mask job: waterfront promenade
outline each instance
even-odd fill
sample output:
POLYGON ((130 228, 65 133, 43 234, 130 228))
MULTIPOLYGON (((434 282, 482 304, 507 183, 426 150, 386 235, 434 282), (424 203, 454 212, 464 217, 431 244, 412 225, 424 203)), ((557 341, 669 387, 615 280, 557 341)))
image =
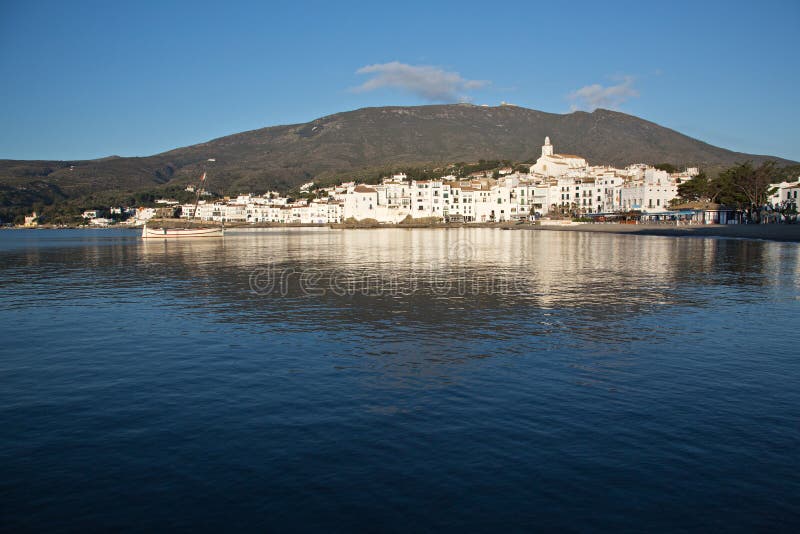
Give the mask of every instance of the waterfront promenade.
POLYGON ((564 226, 524 226, 528 229, 547 231, 590 232, 678 237, 719 237, 757 239, 788 242, 800 242, 800 225, 794 224, 749 224, 727 225, 700 225, 678 226, 667 224, 594 224, 589 223, 564 226))

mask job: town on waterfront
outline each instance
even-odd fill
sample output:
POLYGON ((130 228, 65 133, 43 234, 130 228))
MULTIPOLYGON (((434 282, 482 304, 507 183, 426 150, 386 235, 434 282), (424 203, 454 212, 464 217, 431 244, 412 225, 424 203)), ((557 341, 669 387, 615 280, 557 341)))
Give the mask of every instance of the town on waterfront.
MULTIPOLYGON (((402 171, 383 178, 376 185, 350 181, 326 187, 309 180, 292 196, 273 191, 258 195, 252 193, 216 198, 200 184, 187 184, 186 192, 198 194, 199 202, 184 203, 168 198, 155 199, 152 206, 113 206, 84 210, 81 217, 86 225, 101 227, 117 224, 139 226, 154 218, 241 224, 335 225, 344 224, 481 223, 534 222, 559 225, 592 222, 669 222, 688 225, 697 224, 788 223, 796 221, 800 180, 771 182, 768 175, 756 184, 748 207, 720 204, 709 189, 707 176, 697 167, 677 169, 670 165, 631 164, 624 168, 590 164, 582 156, 557 153, 548 136, 535 163, 474 171, 463 177, 442 171, 442 176, 431 179, 412 179, 402 171)), ((39 217, 34 213, 25 218, 24 227, 39 226, 39 217)), ((762 170, 749 168, 754 174, 762 170)))

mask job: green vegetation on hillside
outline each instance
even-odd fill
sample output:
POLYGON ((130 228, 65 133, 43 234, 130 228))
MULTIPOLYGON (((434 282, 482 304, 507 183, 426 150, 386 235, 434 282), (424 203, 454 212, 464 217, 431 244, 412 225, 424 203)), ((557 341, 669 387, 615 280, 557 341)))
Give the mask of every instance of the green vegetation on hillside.
POLYGON ((68 199, 64 195, 45 197, 45 193, 31 197, 31 202, 25 197, 18 201, 19 193, 16 189, 0 191, 0 223, 21 223, 24 216, 35 210, 40 217, 40 222, 50 224, 77 224, 83 222, 81 215, 84 210, 99 210, 104 216, 112 219, 118 218, 107 212, 110 207, 156 207, 155 200, 162 198, 176 200, 182 203, 190 203, 195 201, 195 193, 186 191, 185 186, 168 185, 139 191, 100 191, 68 199), (20 203, 14 204, 14 200, 20 203))
MULTIPOLYGON (((420 169, 420 178, 435 177, 451 162, 502 161, 531 162, 538 156, 545 136, 549 134, 558 152, 580 154, 593 164, 668 163, 671 167, 698 166, 711 171, 751 159, 756 165, 774 158, 741 154, 718 148, 636 117, 607 110, 559 115, 513 106, 489 107, 465 105, 433 105, 429 106, 368 108, 331 115, 303 124, 270 127, 241 133, 147 157, 115 157, 86 161, 26 161, 0 160, 0 184, 8 188, 23 188, 40 181, 71 199, 99 191, 145 191, 165 185, 194 183, 203 170, 208 170, 213 187, 228 194, 240 191, 290 190, 311 180, 321 182, 342 179, 373 179, 391 170, 420 169)), ((49 194, 39 200, 46 204, 59 195, 49 194)), ((7 201, 6 205, 21 205, 17 200, 7 201)))

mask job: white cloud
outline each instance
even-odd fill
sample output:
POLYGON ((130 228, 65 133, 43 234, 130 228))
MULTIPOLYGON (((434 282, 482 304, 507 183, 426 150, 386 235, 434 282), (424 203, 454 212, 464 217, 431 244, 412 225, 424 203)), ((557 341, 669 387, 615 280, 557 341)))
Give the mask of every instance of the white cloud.
POLYGON ((568 97, 572 102, 571 111, 581 110, 592 111, 597 108, 616 109, 628 100, 639 96, 639 92, 632 86, 635 80, 633 76, 626 76, 616 79, 620 82, 615 85, 605 86, 598 84, 594 84, 583 87, 569 94, 568 97))
POLYGON ((459 73, 446 71, 438 67, 421 65, 417 66, 396 62, 368 65, 358 69, 355 73, 372 75, 373 76, 361 85, 353 89, 356 92, 366 92, 384 88, 392 88, 404 90, 431 102, 445 102, 470 101, 469 97, 463 92, 481 88, 491 83, 483 80, 469 80, 462 78, 459 73))

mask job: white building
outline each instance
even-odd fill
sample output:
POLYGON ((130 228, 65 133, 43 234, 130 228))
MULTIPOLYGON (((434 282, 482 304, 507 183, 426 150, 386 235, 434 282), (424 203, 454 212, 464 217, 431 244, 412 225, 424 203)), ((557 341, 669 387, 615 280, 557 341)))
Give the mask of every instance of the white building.
POLYGON ((621 208, 627 210, 639 210, 649 213, 666 211, 673 199, 677 197, 677 185, 675 181, 667 172, 651 168, 645 170, 643 179, 628 183, 622 186, 621 195, 621 208))
POLYGON ((156 209, 152 208, 138 207, 134 215, 135 223, 141 224, 151 219, 156 216, 156 209))
POLYGON ((554 154, 554 148, 550 142, 550 138, 546 136, 541 155, 530 169, 531 174, 538 174, 547 177, 557 177, 562 176, 572 170, 585 169, 588 165, 585 159, 579 156, 566 154, 554 154))
POLYGON ((247 222, 247 204, 233 203, 229 203, 224 205, 222 216, 222 222, 247 222))
POLYGON ((796 208, 800 208, 800 200, 797 199, 800 197, 800 181, 792 182, 783 182, 769 185, 769 190, 774 190, 773 194, 769 197, 768 202, 774 206, 778 206, 787 203, 793 203, 796 208))
POLYGON ((369 219, 377 219, 378 194, 377 190, 372 187, 363 185, 360 185, 349 188, 344 202, 344 216, 345 220, 350 219, 360 220, 369 219))

